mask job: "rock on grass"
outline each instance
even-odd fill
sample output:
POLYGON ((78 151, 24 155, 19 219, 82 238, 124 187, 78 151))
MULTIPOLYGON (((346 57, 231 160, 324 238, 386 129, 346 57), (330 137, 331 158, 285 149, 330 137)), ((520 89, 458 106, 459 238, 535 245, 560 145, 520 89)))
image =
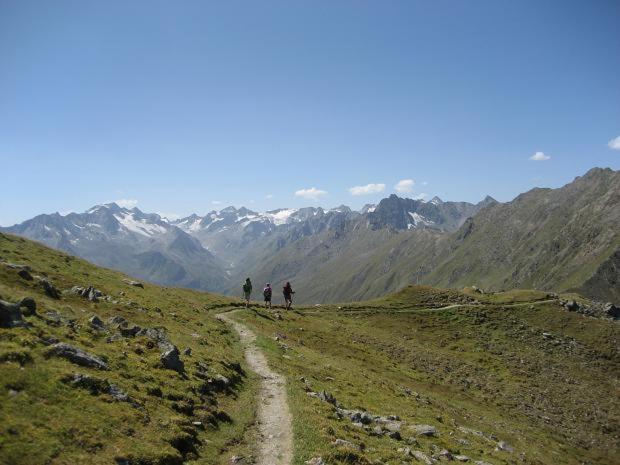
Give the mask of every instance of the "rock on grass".
POLYGON ((53 344, 47 354, 49 356, 55 356, 64 358, 78 365, 83 366, 100 369, 101 370, 108 370, 108 365, 103 360, 76 347, 68 344, 58 342, 60 343, 53 344))

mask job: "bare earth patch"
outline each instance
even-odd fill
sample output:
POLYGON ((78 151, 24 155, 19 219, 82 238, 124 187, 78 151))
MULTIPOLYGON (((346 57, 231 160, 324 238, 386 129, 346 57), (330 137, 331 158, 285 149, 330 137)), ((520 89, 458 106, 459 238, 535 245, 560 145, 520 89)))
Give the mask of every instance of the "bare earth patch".
POLYGON ((244 325, 234 320, 231 316, 234 312, 217 314, 217 318, 231 325, 239 335, 244 348, 244 354, 247 362, 251 369, 261 377, 260 394, 260 401, 258 405, 258 427, 260 442, 258 446, 259 454, 257 465, 287 465, 291 463, 292 457, 292 434, 291 417, 288 404, 284 377, 276 373, 269 368, 265 355, 255 344, 256 335, 244 325))

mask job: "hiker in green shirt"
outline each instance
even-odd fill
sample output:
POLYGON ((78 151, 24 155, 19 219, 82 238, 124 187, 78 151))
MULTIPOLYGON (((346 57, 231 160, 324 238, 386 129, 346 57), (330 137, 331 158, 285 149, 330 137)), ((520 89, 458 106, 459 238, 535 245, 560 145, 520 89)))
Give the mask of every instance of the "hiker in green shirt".
POLYGON ((243 290, 244 296, 246 303, 246 308, 248 308, 249 307, 252 290, 252 284, 249 277, 248 277, 243 285, 243 290))

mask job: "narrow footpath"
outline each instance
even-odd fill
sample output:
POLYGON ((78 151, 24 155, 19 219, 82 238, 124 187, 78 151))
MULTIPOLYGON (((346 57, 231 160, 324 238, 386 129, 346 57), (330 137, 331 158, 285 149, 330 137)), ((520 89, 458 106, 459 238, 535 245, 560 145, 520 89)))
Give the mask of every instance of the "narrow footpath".
POLYGON ((257 465, 289 465, 292 461, 292 424, 287 399, 285 378, 270 369, 265 355, 256 345, 256 335, 244 325, 234 320, 232 316, 236 311, 217 314, 217 318, 231 325, 239 335, 244 348, 245 359, 252 370, 261 377, 257 417, 259 437, 257 465))

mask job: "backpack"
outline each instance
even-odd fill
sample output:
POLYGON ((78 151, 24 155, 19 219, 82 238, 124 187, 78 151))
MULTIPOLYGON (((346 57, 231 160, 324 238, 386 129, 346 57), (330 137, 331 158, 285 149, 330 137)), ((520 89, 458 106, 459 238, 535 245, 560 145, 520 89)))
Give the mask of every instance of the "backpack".
POLYGON ((247 293, 251 291, 251 284, 250 284, 246 282, 246 283, 243 284, 243 290, 246 294, 247 293))
POLYGON ((263 296, 266 298, 270 298, 272 294, 272 289, 270 288, 265 288, 263 292, 263 296))

